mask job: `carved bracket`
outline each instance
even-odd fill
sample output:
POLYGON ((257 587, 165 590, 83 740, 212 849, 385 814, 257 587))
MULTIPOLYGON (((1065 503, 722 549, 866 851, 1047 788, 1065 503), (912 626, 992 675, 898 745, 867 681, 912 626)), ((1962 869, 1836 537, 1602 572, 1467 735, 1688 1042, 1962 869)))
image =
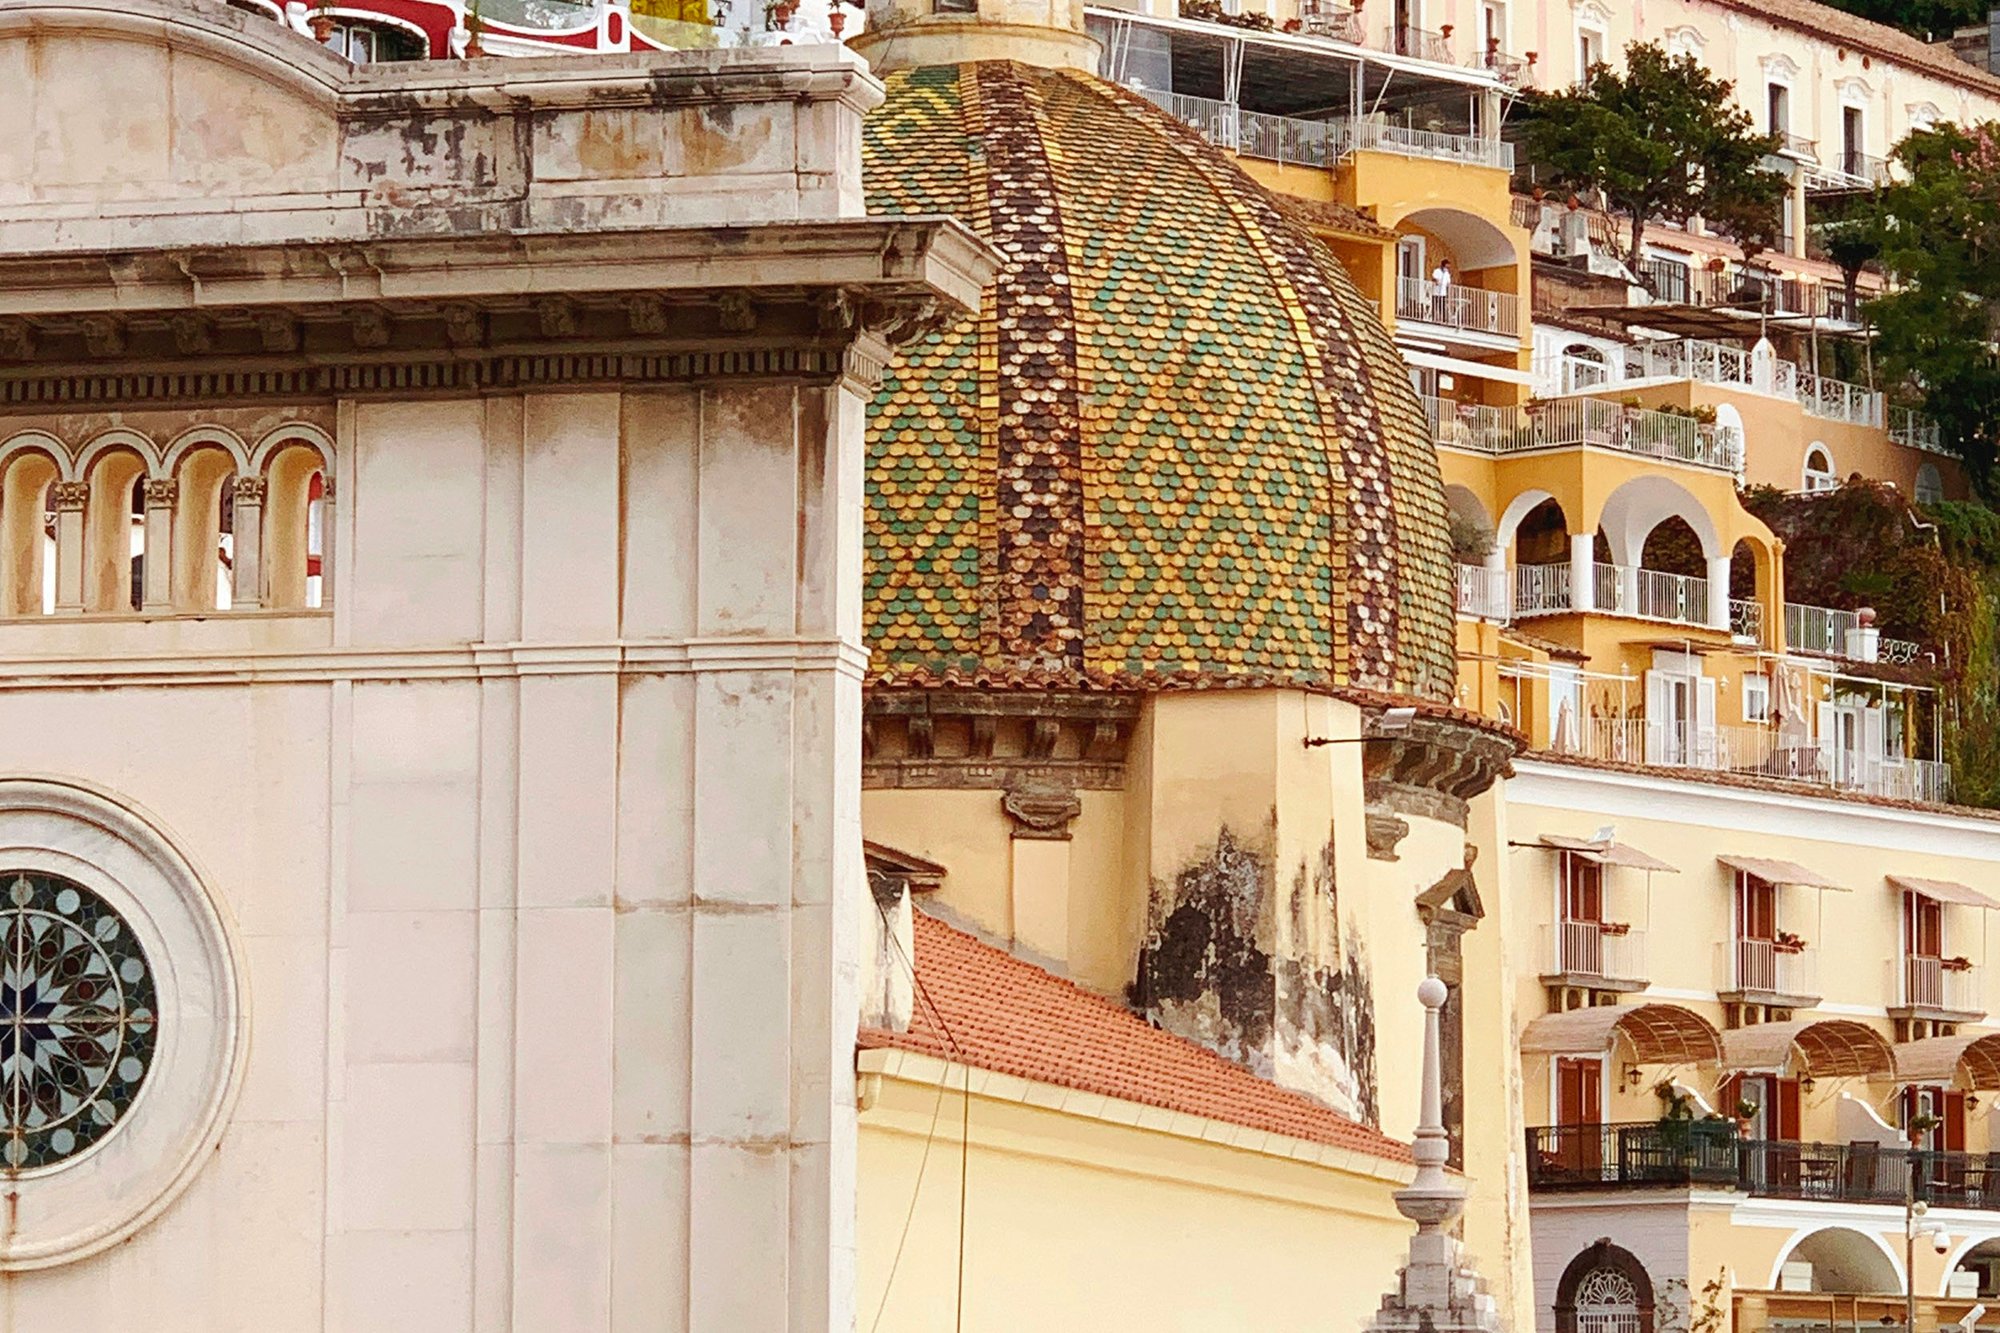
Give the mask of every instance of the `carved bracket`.
POLYGON ((1048 782, 1024 781, 1006 791, 1002 797, 1002 808, 1014 823, 1013 836, 1021 839, 1068 840, 1071 836, 1071 824, 1081 813, 1081 800, 1074 789, 1048 782))

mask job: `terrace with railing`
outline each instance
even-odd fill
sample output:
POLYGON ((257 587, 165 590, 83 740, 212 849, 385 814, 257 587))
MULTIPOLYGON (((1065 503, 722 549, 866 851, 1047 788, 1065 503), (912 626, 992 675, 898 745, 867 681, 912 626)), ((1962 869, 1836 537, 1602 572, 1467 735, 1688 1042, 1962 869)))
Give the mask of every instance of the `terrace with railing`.
POLYGON ((1788 651, 1811 655, 1904 665, 1916 661, 1921 651, 1920 645, 1912 641, 1883 637, 1857 612, 1787 602, 1784 606, 1786 647, 1788 651))
POLYGON ((1198 131, 1216 145, 1248 157, 1290 164, 1329 168, 1361 149, 1512 171, 1514 163, 1514 145, 1496 138, 1419 129, 1397 125, 1376 117, 1316 120, 1248 111, 1235 104, 1193 95, 1136 87, 1131 89, 1198 131))
POLYGON ((1983 1017, 1986 1010, 1978 973, 1965 958, 1952 959, 1904 954, 1897 972, 1897 1008, 1930 1015, 1939 1015, 1983 1017))
POLYGON ((1587 983, 1599 987, 1641 991, 1647 984, 1645 931, 1632 929, 1622 923, 1570 920, 1542 927, 1542 977, 1565 984, 1587 983))
POLYGON ((1512 615, 1512 602, 1507 569, 1462 564, 1457 567, 1457 609, 1460 615, 1507 624, 1512 615))
POLYGON ((1819 997, 1816 950, 1795 941, 1783 945, 1772 939, 1738 937, 1725 946, 1731 962, 1724 983, 1719 989, 1723 996, 1745 997, 1766 1002, 1778 998, 1797 1002, 1797 1008, 1819 997))
POLYGON ((1938 423, 1907 407, 1891 406, 1888 410, 1888 430, 1892 442, 1928 452, 1945 453, 1938 423))
POLYGON ((1509 455, 1540 450, 1589 446, 1736 474, 1743 467, 1743 440, 1737 428, 1701 422, 1689 415, 1635 408, 1595 398, 1551 399, 1528 409, 1455 403, 1447 399, 1424 399, 1437 445, 1495 455, 1509 455))
MULTIPOLYGON (((1581 393, 1648 383, 1688 381, 1724 386, 1797 401, 1808 415, 1867 427, 1884 428, 1889 414, 1882 394, 1865 387, 1805 372, 1795 363, 1727 344, 1695 339, 1671 339, 1638 343, 1624 348, 1618 376, 1581 393)), ((1542 357, 1536 364, 1537 391, 1549 396, 1562 395, 1561 368, 1556 359, 1542 357)))
POLYGON ((2000 1208, 2000 1163, 1986 1154, 1924 1150, 1869 1143, 1826 1144, 1740 1138, 1733 1124, 1718 1119, 1533 1127, 1526 1133, 1530 1189, 1537 1192, 1705 1187, 1770 1198, 1898 1205, 1910 1197, 1935 1208, 2000 1208))
POLYGON ((1510 293, 1492 291, 1451 283, 1441 289, 1433 282, 1419 278, 1398 278, 1397 319, 1462 331, 1517 339, 1520 329, 1519 298, 1510 293))
POLYGON ((1626 715, 1584 717, 1551 738, 1550 753, 1589 759, 1773 779, 1886 798, 1936 804, 1950 801, 1951 771, 1946 762, 1902 757, 1874 757, 1835 746, 1833 737, 1816 737, 1806 731, 1754 725, 1702 724, 1691 719, 1651 719, 1626 715))

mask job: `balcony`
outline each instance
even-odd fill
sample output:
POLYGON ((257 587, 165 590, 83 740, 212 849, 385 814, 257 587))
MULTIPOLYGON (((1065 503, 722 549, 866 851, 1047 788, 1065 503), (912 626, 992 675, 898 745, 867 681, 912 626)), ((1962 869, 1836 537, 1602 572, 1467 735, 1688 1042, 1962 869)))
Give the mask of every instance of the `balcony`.
POLYGON ((1495 74, 1504 85, 1518 90, 1530 87, 1534 84, 1535 60, 1505 53, 1499 49, 1497 39, 1493 39, 1484 52, 1476 53, 1468 63, 1471 67, 1485 69, 1495 74))
POLYGON ((1407 128, 1373 118, 1325 120, 1305 119, 1247 111, 1229 102, 1135 86, 1130 89, 1196 130, 1217 146, 1250 158, 1314 167, 1331 167, 1361 148, 1427 159, 1513 170, 1514 145, 1498 139, 1407 128))
POLYGON ((1425 399, 1436 445, 1501 456, 1540 450, 1589 446, 1736 474, 1743 464, 1741 432, 1680 414, 1628 407, 1600 399, 1574 398, 1547 400, 1529 409, 1490 407, 1430 398, 1425 399))
POLYGON ((1816 141, 1808 137, 1785 130, 1772 131, 1779 141, 1779 153, 1800 162, 1816 162, 1818 157, 1816 141))
POLYGON ((1393 26, 1389 35, 1389 48, 1392 54, 1446 64, 1454 63, 1449 36, 1444 33, 1425 30, 1414 26, 1393 26))
POLYGON ((1898 970, 1898 999, 1891 1016, 1909 1016, 1967 1022, 1983 1017, 1986 1011, 1977 971, 1963 961, 1905 955, 1898 970))
POLYGON ((1702 1187, 1731 1190, 1755 1197, 1901 1205, 1907 1194, 1933 1207, 2000 1208, 2000 1165, 1985 1154, 1921 1150, 1871 1143, 1831 1144, 1739 1139, 1726 1121, 1661 1121, 1657 1122, 1532 1128, 1527 1131, 1529 1185, 1534 1192, 1702 1187))
MULTIPOLYGON (((1868 759, 1805 735, 1796 736, 1775 728, 1746 725, 1696 726, 1665 720, 1623 717, 1588 717, 1550 739, 1549 753, 1613 762, 1695 770, 1784 781, 1892 799, 1937 804, 1950 801, 1951 773, 1948 763, 1912 758, 1868 759)), ((1534 614, 1522 608, 1519 569, 1553 567, 1517 567, 1516 617, 1534 614)))
POLYGON ((1730 967, 1727 983, 1720 993, 1724 1001, 1803 1009, 1818 1003, 1817 952, 1807 946, 1780 947, 1774 940, 1739 938, 1728 943, 1730 967))
POLYGON ((1406 277, 1398 279, 1397 315, 1399 320, 1518 341, 1520 329, 1520 300, 1512 294, 1450 284, 1441 291, 1432 281, 1406 277))
POLYGON ((1645 932, 1617 924, 1585 921, 1565 921, 1553 926, 1542 926, 1542 979, 1545 984, 1621 992, 1641 991, 1646 988, 1645 932))
POLYGON ((1855 612, 1786 602, 1784 607, 1786 649, 1790 651, 1809 655, 1906 665, 1915 661, 1921 650, 1916 642, 1880 636, 1855 612))
POLYGON ((1505 624, 1511 619, 1512 607, 1507 570, 1460 564, 1458 568, 1457 611, 1462 616, 1505 624))
POLYGON ((1622 383, 1685 380, 1732 387, 1798 401, 1808 415, 1882 429, 1886 423, 1886 407, 1882 395, 1859 386, 1802 372, 1794 363, 1773 358, 1759 358, 1748 350, 1705 340, 1683 339, 1641 343, 1625 348, 1622 383))
POLYGON ((1892 406, 1888 410, 1888 433, 1893 442, 1912 448, 1940 454, 1947 453, 1941 441, 1941 432, 1938 423, 1923 416, 1909 408, 1892 406))
POLYGON ((1837 193, 1877 188, 1891 184, 1890 163, 1885 159, 1854 150, 1845 150, 1830 163, 1807 165, 1805 169, 1806 188, 1810 192, 1837 193))
POLYGON ((1573 600, 1574 576, 1571 566, 1566 562, 1541 565, 1516 565, 1514 614, 1518 617, 1586 612, 1626 616, 1688 626, 1710 628, 1710 586, 1706 579, 1602 562, 1593 566, 1590 599, 1581 607, 1573 600))

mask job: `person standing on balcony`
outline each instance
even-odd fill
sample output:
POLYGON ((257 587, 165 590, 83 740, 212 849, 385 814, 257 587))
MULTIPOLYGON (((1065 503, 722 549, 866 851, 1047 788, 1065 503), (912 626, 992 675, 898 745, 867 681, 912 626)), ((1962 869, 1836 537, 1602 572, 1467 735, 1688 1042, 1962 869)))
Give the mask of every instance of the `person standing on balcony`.
POLYGON ((1453 271, 1449 259, 1441 258, 1431 274, 1433 290, 1433 316, 1435 324, 1449 324, 1449 305, 1453 276, 1453 271))

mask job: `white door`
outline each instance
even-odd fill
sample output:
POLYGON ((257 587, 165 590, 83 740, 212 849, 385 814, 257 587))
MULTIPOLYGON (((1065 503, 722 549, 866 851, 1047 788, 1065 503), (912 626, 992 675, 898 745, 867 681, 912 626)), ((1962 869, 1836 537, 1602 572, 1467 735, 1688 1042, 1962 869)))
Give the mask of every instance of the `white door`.
POLYGON ((1717 725, 1717 681, 1704 675, 1693 679, 1693 683, 1696 687, 1693 750, 1688 762, 1710 769, 1718 768, 1719 731, 1717 725))
MULTIPOLYGON (((1647 762, 1676 767, 1691 762, 1693 737, 1696 729, 1697 690, 1696 682, 1699 678, 1672 671, 1653 670, 1646 672, 1647 715, 1647 762)), ((1712 717, 1713 702, 1711 694, 1710 708, 1712 717)))

